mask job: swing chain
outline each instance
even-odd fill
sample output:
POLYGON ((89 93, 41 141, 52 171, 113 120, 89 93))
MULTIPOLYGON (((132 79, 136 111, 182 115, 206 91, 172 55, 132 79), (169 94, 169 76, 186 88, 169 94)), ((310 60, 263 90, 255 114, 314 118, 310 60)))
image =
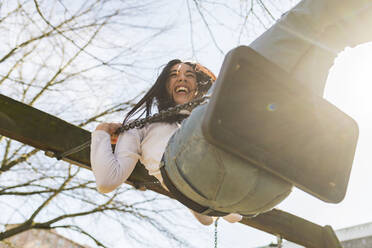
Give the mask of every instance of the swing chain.
POLYGON ((217 217, 214 223, 214 248, 217 248, 218 242, 217 243, 218 239, 217 241, 218 235, 218 229, 217 231, 219 217, 217 217))
POLYGON ((150 116, 140 119, 135 120, 125 125, 122 125, 116 132, 116 134, 119 134, 130 129, 139 128, 141 128, 147 124, 158 122, 164 120, 168 117, 174 116, 178 114, 182 114, 186 116, 190 115, 191 111, 196 107, 200 105, 210 98, 210 96, 202 96, 204 97, 197 98, 187 103, 168 108, 167 110, 163 110, 158 113, 153 114, 155 115, 150 116))
MULTIPOLYGON (((167 110, 163 110, 158 113, 153 114, 155 115, 150 116, 140 119, 135 120, 125 125, 122 125, 116 132, 116 134, 119 134, 130 129, 141 128, 147 124, 158 122, 164 120, 169 117, 179 114, 185 115, 184 119, 189 115, 194 108, 204 103, 210 98, 210 94, 202 97, 194 99, 187 103, 168 108, 167 110)), ((46 151, 45 154, 50 157, 55 157, 59 160, 64 158, 70 155, 81 151, 90 146, 91 140, 89 140, 82 144, 78 146, 66 151, 62 153, 54 152, 50 151, 46 151)))
POLYGON ((281 235, 278 234, 276 237, 277 237, 277 248, 282 248, 282 239, 281 235))

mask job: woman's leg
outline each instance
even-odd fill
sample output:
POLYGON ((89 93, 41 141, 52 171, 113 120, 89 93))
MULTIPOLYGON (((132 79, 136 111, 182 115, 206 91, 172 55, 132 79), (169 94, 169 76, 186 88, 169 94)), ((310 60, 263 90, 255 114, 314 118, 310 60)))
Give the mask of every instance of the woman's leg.
POLYGON ((231 213, 225 216, 223 216, 223 219, 231 223, 240 222, 238 221, 242 220, 243 216, 237 213, 231 213))
POLYGON ((194 216, 201 224, 206 225, 211 225, 213 222, 213 218, 209 216, 203 215, 194 211, 190 209, 190 210, 194 216))

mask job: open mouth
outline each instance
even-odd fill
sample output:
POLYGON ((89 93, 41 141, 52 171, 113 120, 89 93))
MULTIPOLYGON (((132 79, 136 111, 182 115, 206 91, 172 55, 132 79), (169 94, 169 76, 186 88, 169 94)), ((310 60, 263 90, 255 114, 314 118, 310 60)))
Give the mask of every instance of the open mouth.
POLYGON ((189 89, 186 87, 182 86, 178 86, 175 88, 175 92, 178 93, 189 93, 189 89))

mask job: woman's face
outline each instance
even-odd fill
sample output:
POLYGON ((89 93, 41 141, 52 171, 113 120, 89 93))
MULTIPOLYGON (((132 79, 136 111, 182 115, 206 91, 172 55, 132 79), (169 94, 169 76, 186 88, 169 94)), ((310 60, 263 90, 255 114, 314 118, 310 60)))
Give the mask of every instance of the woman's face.
POLYGON ((173 99, 176 104, 183 104, 188 102, 192 100, 197 94, 197 87, 196 76, 195 72, 192 67, 184 63, 180 63, 175 65, 171 67, 166 87, 168 93, 173 99))

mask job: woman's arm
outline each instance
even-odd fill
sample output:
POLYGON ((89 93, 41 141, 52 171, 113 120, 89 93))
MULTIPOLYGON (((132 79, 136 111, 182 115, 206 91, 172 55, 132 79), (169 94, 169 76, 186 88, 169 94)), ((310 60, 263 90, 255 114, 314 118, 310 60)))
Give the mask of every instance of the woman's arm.
POLYGON ((124 182, 130 175, 134 169, 137 162, 140 156, 140 135, 137 129, 127 131, 119 136, 114 153, 112 152, 111 141, 111 137, 110 133, 113 134, 117 128, 117 124, 113 123, 105 123, 98 126, 96 130, 92 133, 91 154, 91 161, 92 169, 96 179, 97 189, 102 193, 111 192, 124 182))
POLYGON ((116 133, 115 133, 118 128, 120 128, 121 124, 119 123, 102 123, 98 125, 95 130, 101 130, 107 132, 110 136, 111 145, 112 144, 116 144, 118 136, 116 133))

